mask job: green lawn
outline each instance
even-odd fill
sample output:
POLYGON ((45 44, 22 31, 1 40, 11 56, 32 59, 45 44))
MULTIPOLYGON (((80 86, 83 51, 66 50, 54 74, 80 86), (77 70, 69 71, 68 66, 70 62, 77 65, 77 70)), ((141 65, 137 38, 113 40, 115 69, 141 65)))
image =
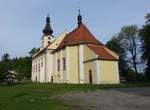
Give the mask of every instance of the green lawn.
POLYGON ((68 110, 69 108, 61 101, 57 99, 52 99, 51 97, 56 95, 63 94, 67 92, 82 91, 90 91, 98 89, 120 88, 138 87, 149 86, 150 86, 150 83, 133 83, 114 85, 93 85, 85 84, 81 85, 73 84, 53 84, 47 83, 43 84, 35 83, 27 83, 25 84, 17 84, 13 86, 0 85, 0 110, 68 110))

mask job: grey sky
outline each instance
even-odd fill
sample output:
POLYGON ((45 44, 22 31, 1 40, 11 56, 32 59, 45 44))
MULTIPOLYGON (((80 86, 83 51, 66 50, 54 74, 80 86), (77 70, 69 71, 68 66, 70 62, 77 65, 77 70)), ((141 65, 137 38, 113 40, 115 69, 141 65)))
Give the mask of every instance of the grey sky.
POLYGON ((136 24, 139 26, 143 25, 145 21, 144 16, 148 13, 150 13, 150 0, 0 0, 0 56, 7 52, 13 57, 18 56, 23 56, 27 55, 30 50, 34 47, 40 47, 40 39, 42 34, 42 30, 45 24, 45 19, 48 12, 51 18, 51 24, 54 31, 54 36, 57 36, 64 31, 68 31, 69 32, 73 30, 77 25, 76 19, 78 7, 80 7, 82 16, 83 16, 83 21, 93 34, 101 41, 105 43, 115 34, 119 32, 121 27, 125 25, 136 24))

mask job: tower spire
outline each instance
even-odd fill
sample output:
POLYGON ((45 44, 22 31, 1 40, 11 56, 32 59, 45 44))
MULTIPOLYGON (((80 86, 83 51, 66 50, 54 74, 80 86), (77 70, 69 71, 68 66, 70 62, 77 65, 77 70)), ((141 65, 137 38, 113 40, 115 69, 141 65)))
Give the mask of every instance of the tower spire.
POLYGON ((78 26, 79 28, 82 23, 82 17, 80 13, 80 8, 78 11, 77 21, 78 19, 78 26))
POLYGON ((50 20, 49 13, 46 18, 46 24, 44 29, 43 30, 44 35, 52 35, 53 31, 50 25, 50 20))

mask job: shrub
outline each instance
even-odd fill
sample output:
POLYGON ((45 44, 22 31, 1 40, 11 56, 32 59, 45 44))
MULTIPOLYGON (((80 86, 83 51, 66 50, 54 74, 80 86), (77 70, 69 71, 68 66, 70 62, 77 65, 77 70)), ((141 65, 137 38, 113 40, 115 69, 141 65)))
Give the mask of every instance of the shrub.
POLYGON ((136 76, 135 72, 131 69, 129 69, 126 74, 125 77, 125 79, 129 82, 135 82, 136 80, 136 76))

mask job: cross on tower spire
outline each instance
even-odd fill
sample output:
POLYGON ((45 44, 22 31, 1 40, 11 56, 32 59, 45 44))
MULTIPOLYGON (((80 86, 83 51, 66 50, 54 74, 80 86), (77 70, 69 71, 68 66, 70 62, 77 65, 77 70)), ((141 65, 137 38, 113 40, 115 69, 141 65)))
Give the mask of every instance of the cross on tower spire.
POLYGON ((80 8, 78 11, 77 21, 78 19, 78 26, 79 28, 82 23, 82 17, 80 13, 80 8))

